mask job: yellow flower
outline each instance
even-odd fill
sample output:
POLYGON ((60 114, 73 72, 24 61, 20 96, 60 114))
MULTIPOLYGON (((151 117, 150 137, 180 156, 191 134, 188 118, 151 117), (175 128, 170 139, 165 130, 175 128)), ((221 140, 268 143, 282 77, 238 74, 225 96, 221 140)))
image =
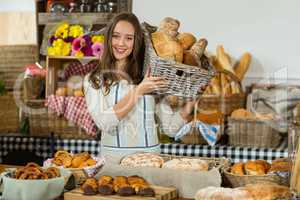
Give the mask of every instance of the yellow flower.
POLYGON ((62 50, 61 48, 61 55, 66 56, 68 56, 70 54, 71 48, 71 44, 70 43, 65 43, 63 46, 62 50))
POLYGON ((55 49, 52 47, 48 47, 47 50, 47 54, 49 55, 53 55, 51 56, 57 55, 55 53, 55 49))
POLYGON ((69 36, 75 38, 83 35, 84 33, 83 27, 79 25, 72 25, 71 27, 70 25, 69 36))
POLYGON ((66 56, 70 54, 71 48, 71 43, 67 43, 65 42, 61 39, 58 39, 53 42, 53 46, 49 47, 48 48, 48 55, 53 55, 66 56))
POLYGON ((62 24, 57 28, 55 32, 55 36, 61 38, 66 38, 68 37, 68 33, 69 25, 68 23, 64 23, 62 24))
POLYGON ((92 36, 92 42, 95 43, 97 42, 102 43, 104 42, 104 35, 94 35, 96 36, 92 36))
POLYGON ((82 51, 77 51, 75 54, 76 57, 84 57, 84 55, 82 51))

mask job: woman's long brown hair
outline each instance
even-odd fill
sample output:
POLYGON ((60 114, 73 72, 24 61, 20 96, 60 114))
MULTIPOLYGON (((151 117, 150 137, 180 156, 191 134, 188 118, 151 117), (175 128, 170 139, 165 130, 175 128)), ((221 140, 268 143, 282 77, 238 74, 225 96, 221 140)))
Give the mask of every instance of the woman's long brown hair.
POLYGON ((143 72, 144 50, 145 49, 143 33, 138 18, 134 14, 130 13, 120 13, 119 15, 115 16, 106 28, 105 34, 104 49, 103 55, 100 62, 99 66, 90 74, 89 81, 95 89, 99 89, 101 86, 105 86, 106 93, 109 93, 109 89, 112 83, 118 80, 116 74, 112 71, 116 69, 116 60, 114 57, 112 49, 112 37, 116 24, 120 21, 126 21, 133 25, 135 31, 134 36, 134 44, 132 53, 128 56, 128 60, 125 67, 125 71, 132 81, 132 84, 136 84, 140 83, 143 77, 142 72, 143 72))

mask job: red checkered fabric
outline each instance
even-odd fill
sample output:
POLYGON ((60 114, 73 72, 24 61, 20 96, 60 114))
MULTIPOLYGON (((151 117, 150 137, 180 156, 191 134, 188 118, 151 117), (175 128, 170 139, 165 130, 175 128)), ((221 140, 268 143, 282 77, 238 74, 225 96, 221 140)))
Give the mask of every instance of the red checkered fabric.
POLYGON ((46 105, 48 106, 48 108, 49 112, 53 112, 60 116, 62 115, 68 120, 72 122, 78 126, 84 129, 88 135, 90 135, 95 136, 97 132, 97 128, 88 111, 87 108, 86 102, 84 97, 76 97, 70 96, 66 97, 52 95, 48 97, 46 105))
POLYGON ((70 77, 74 75, 79 75, 83 76, 85 75, 96 68, 99 62, 100 61, 94 60, 84 64, 80 63, 82 62, 76 61, 72 62, 68 65, 64 71, 64 79, 66 80, 70 77))

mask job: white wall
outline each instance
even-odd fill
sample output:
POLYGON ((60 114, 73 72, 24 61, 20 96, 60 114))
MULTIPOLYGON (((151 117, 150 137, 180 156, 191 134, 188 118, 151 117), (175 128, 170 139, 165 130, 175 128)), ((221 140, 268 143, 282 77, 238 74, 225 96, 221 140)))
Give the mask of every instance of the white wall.
MULTIPOLYGON (((300 52, 300 11, 300 0, 225 0, 227 1, 218 0, 133 0, 133 12, 138 16, 141 21, 146 21, 154 25, 158 25, 161 19, 167 16, 171 16, 180 20, 182 24, 180 30, 194 33, 198 37, 203 37, 207 38, 209 43, 208 50, 214 52, 217 44, 223 44, 227 52, 236 59, 244 52, 249 51, 253 56, 253 61, 247 76, 248 80, 259 79, 263 77, 285 79, 298 79, 300 72, 299 56, 300 52)), ((34 0, 0 0, 0 11, 8 11, 12 10, 29 11, 34 9, 34 0)))
POLYGON ((300 79, 300 66, 299 62, 300 56, 300 11, 300 0, 228 0, 224 1, 220 0, 188 0, 184 1, 180 0, 133 0, 133 12, 138 16, 141 21, 146 21, 154 25, 158 25, 161 19, 167 16, 171 16, 180 20, 181 26, 180 30, 194 33, 198 37, 206 37, 209 43, 208 50, 214 52, 217 44, 223 44, 227 52, 236 59, 244 52, 249 51, 253 56, 253 62, 247 75, 248 79, 255 77, 259 79, 263 77, 277 78, 281 79, 287 77, 290 79, 300 79))

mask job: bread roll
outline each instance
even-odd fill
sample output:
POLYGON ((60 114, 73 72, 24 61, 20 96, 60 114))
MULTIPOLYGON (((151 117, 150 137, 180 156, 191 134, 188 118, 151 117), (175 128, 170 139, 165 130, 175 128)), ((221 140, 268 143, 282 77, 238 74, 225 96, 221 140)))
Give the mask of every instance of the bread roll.
POLYGON ((181 45, 169 35, 163 32, 158 31, 151 34, 153 45, 155 49, 158 56, 167 59, 174 60, 174 61, 182 63, 183 59, 183 49, 181 45))
POLYGON ((241 119, 252 119, 256 116, 253 113, 242 108, 241 109, 237 109, 232 112, 231 115, 232 118, 241 119))
POLYGON ((87 178, 86 180, 81 187, 81 188, 83 191, 85 195, 93 195, 97 194, 98 190, 98 187, 97 180, 93 178, 87 178))
POLYGON ((282 186, 276 184, 268 183, 259 183, 255 184, 251 184, 247 185, 244 187, 240 188, 240 190, 244 190, 250 193, 253 198, 253 200, 274 200, 283 198, 284 199, 291 199, 291 195, 290 191, 288 187, 282 186))
POLYGON ((243 54, 239 61, 235 64, 234 69, 236 76, 240 79, 238 80, 243 80, 244 77, 246 72, 247 72, 250 65, 251 59, 251 54, 247 52, 243 54))
POLYGON ((113 194, 114 191, 113 186, 113 178, 110 176, 101 176, 99 179, 97 185, 98 183, 98 190, 100 194, 105 195, 109 195, 113 194))
POLYGON ((198 61, 198 66, 203 67, 201 66, 201 62, 200 60, 205 51, 206 48, 208 43, 206 39, 204 38, 202 38, 196 42, 191 48, 190 50, 194 56, 196 61, 197 63, 198 61))
POLYGON ((239 175, 245 175, 244 167, 244 163, 240 162, 241 163, 235 163, 231 168, 231 173, 239 175))
POLYGON ((183 63, 187 65, 195 66, 199 66, 198 65, 199 62, 197 62, 195 57, 192 51, 190 50, 186 50, 185 52, 184 50, 183 57, 183 63))
POLYGON ((159 32, 163 32, 170 36, 170 37, 174 38, 178 35, 178 31, 180 24, 180 22, 176 19, 169 17, 167 17, 163 19, 160 24, 158 30, 159 32))
POLYGON ((155 196, 155 193, 153 189, 152 189, 147 181, 141 177, 134 175, 136 176, 131 176, 127 177, 129 183, 131 187, 133 187, 135 191, 138 195, 150 197, 155 196))
POLYGON ((128 182, 127 177, 123 176, 116 176, 113 181, 113 188, 116 193, 121 196, 129 196, 135 194, 135 192, 133 188, 133 186, 132 188, 128 182))
POLYGON ((61 87, 57 89, 55 93, 56 96, 67 96, 67 88, 65 87, 61 87))
POLYGON ((74 90, 73 95, 76 97, 83 97, 84 95, 83 91, 81 90, 83 89, 76 89, 78 90, 74 90))
POLYGON ((195 35, 194 37, 191 33, 181 33, 179 34, 178 34, 177 38, 179 43, 180 43, 184 50, 187 50, 192 47, 192 46, 196 41, 195 35))
POLYGON ((245 171, 247 175, 265 175, 269 169, 270 168, 270 164, 265 161, 261 160, 256 160, 254 161, 247 161, 245 164, 245 171))

